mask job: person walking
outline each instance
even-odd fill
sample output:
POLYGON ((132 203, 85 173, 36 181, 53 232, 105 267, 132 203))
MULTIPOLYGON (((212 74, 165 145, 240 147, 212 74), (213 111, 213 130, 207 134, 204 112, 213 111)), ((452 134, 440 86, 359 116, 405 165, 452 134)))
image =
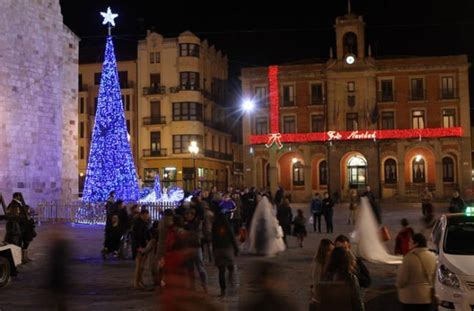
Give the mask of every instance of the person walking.
POLYGON ((426 214, 427 209, 431 207, 432 202, 433 198, 432 193, 430 192, 428 187, 425 187, 423 192, 422 192, 420 196, 422 211, 422 215, 425 216, 426 214))
POLYGON ((294 227, 293 232, 294 236, 296 236, 298 240, 300 248, 302 248, 304 239, 305 238, 307 234, 306 227, 306 218, 305 218, 302 210, 298 208, 297 212, 297 216, 294 218, 293 223, 294 227))
POLYGON ((459 191, 455 190, 451 199, 449 206, 449 212, 452 213, 463 213, 465 209, 466 205, 464 201, 460 196, 460 195, 459 191))
POLYGON ((275 194, 274 202, 276 206, 279 206, 282 202, 284 198, 284 189, 280 186, 279 185, 278 189, 275 194))
POLYGON ((136 264, 135 269, 134 287, 138 289, 144 289, 145 287, 143 280, 143 261, 144 257, 141 252, 145 248, 150 237, 148 226, 149 219, 150 219, 148 210, 142 210, 140 213, 140 217, 138 217, 133 225, 132 238, 132 248, 135 249, 136 254, 135 263, 136 264))
POLYGON ((319 245, 318 250, 313 260, 312 267, 312 281, 311 292, 310 311, 317 311, 320 301, 319 293, 317 289, 322 277, 325 268, 328 262, 333 249, 334 249, 334 245, 332 241, 328 239, 322 239, 319 245))
POLYGON ((407 219, 403 218, 401 221, 402 230, 399 232, 396 238, 394 253, 396 255, 406 255, 410 249, 409 246, 410 239, 411 239, 414 233, 413 228, 409 227, 409 223, 407 219))
POLYGON ((314 232, 316 232, 316 228, 318 228, 318 232, 321 233, 321 226, 322 206, 322 202, 319 193, 315 193, 315 197, 312 199, 310 207, 311 213, 313 217, 313 228, 314 232))
POLYGON ((216 214, 212 229, 212 243, 214 255, 214 261, 219 273, 220 296, 225 296, 226 292, 226 280, 225 275, 227 270, 229 273, 229 280, 232 284, 234 275, 234 256, 238 256, 238 248, 233 231, 225 215, 221 212, 216 214))
POLYGON ((427 247, 427 241, 423 234, 417 233, 410 240, 410 250, 406 255, 398 271, 396 284, 399 300, 403 305, 403 311, 415 311, 431 310, 433 302, 433 297, 434 283, 436 268, 436 255, 429 251, 427 247))
POLYGON ((282 228, 283 232, 283 240, 285 243, 286 246, 287 244, 288 246, 286 237, 291 234, 291 228, 292 220, 293 216, 289 201, 286 197, 282 202, 277 208, 277 214, 276 216, 278 220, 279 224, 282 228))
POLYGON ((322 202, 322 209, 323 215, 325 220, 327 233, 332 233, 333 231, 333 212, 334 202, 330 197, 328 192, 324 192, 324 198, 322 202))
POLYGON ((355 216, 359 202, 358 193, 357 195, 357 190, 353 189, 350 192, 349 212, 348 225, 352 224, 355 224, 355 216))

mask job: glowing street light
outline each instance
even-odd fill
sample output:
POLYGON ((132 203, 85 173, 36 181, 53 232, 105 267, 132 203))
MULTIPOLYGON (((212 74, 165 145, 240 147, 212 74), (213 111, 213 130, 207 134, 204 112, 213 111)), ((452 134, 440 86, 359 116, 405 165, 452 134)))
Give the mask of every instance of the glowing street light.
POLYGON ((194 175, 194 190, 197 189, 196 162, 195 157, 199 152, 199 148, 196 141, 191 141, 189 146, 188 149, 188 150, 191 154, 193 159, 194 175))
POLYGON ((242 107, 244 111, 249 112, 253 111, 255 107, 255 105, 254 101, 250 99, 247 99, 243 101, 242 107))

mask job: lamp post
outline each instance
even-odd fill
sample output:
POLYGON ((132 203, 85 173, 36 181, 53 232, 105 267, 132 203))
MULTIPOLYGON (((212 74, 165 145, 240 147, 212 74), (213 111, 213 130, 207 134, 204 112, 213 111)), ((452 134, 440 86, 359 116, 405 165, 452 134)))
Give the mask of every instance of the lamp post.
POLYGON ((188 149, 192 156, 193 162, 194 174, 193 178, 194 180, 194 190, 197 189, 197 179, 196 164, 196 160, 195 158, 199 151, 199 148, 196 141, 191 141, 190 145, 189 145, 188 149))

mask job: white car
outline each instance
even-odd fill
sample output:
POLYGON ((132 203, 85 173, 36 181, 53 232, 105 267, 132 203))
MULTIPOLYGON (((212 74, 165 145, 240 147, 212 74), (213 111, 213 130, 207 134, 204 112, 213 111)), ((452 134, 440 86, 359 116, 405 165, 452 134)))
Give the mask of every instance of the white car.
POLYGON ((449 310, 474 311, 474 207, 468 207, 465 214, 450 214, 442 215, 432 231, 430 243, 430 248, 438 254, 435 284, 435 290, 438 301, 439 310, 449 310))

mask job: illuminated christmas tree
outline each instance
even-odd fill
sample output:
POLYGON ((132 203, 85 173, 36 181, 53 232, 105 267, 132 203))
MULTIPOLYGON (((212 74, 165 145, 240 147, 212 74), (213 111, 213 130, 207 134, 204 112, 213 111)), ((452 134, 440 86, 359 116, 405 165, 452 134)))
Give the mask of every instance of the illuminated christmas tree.
POLYGON ((109 23, 109 34, 107 38, 104 62, 102 71, 94 125, 83 194, 83 202, 92 203, 106 201, 110 192, 115 190, 115 198, 127 201, 137 201, 139 197, 139 190, 132 152, 130 147, 119 82, 115 55, 112 37, 110 35, 110 24, 114 25, 113 20, 117 15, 111 13, 109 7, 107 13, 103 13, 104 23, 109 23))

